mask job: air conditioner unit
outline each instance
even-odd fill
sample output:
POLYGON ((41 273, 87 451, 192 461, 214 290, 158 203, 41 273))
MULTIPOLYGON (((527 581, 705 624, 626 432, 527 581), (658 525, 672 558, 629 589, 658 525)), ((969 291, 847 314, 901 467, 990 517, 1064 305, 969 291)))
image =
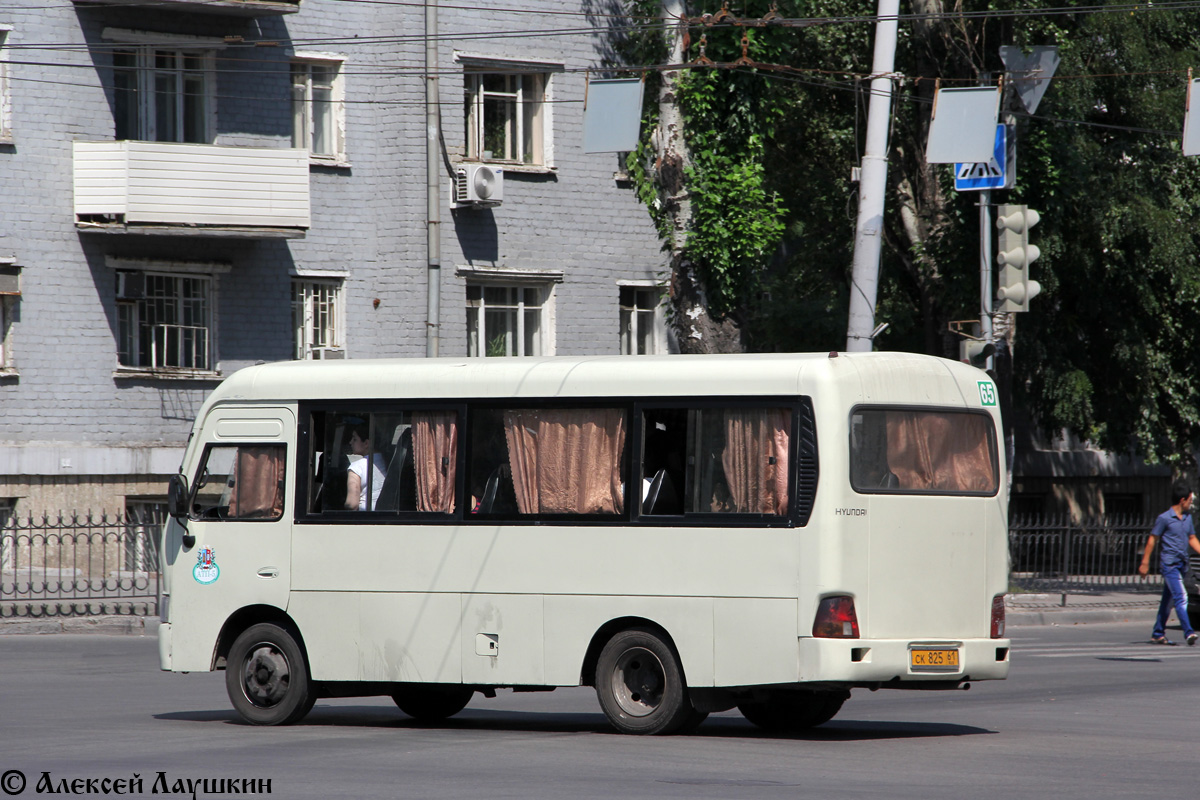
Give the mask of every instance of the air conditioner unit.
POLYGON ((129 301, 143 299, 145 294, 145 274, 141 272, 125 271, 117 271, 116 276, 117 281, 116 294, 116 299, 120 301, 129 301))
POLYGON ((458 205, 489 207, 500 205, 503 199, 503 168, 483 164, 463 164, 456 171, 454 197, 458 205))
POLYGON ((336 347, 314 347, 311 351, 313 360, 323 360, 346 359, 345 349, 336 347))

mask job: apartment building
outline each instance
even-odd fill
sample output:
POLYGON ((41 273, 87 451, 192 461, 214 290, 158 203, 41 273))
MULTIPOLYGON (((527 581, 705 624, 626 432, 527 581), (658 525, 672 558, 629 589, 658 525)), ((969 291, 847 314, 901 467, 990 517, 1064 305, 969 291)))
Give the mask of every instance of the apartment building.
MULTIPOLYGON (((177 469, 192 419, 207 393, 234 370, 263 360, 425 356, 429 326, 424 8, 413 4, 336 0, 11 0, 0 9, 0 514, 143 510, 162 502, 166 477, 177 469)), ((440 262, 436 329, 439 354, 482 357, 665 351, 669 346, 660 306, 665 256, 613 153, 587 154, 582 147, 587 68, 598 66, 606 35, 578 4, 535 0, 520 7, 441 8, 433 67, 438 80, 440 262)))

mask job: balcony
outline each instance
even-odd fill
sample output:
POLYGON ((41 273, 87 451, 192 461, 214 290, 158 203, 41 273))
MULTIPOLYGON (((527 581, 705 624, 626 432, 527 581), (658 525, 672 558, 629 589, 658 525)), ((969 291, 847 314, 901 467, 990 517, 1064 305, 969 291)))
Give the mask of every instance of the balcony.
POLYGON ((256 17, 277 16, 299 12, 300 0, 73 0, 78 5, 84 6, 95 5, 119 5, 125 7, 133 5, 151 5, 158 9, 173 9, 179 11, 229 15, 233 16, 256 17))
POLYGON ((74 142, 74 210, 77 229, 86 232, 262 238, 302 238, 310 224, 309 155, 306 150, 237 147, 159 142, 127 141, 83 142, 74 142))

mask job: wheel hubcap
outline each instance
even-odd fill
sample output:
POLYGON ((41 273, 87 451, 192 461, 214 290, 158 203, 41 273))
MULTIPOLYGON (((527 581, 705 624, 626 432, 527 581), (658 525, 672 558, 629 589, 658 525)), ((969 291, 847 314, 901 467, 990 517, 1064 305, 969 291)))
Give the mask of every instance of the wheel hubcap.
POLYGON ((647 716, 656 710, 662 702, 665 686, 665 671, 658 657, 649 650, 642 648, 633 648, 624 652, 617 661, 613 671, 612 682, 613 695, 622 711, 630 716, 641 717, 647 716))
POLYGON ((242 684, 245 695, 252 704, 264 708, 270 708, 281 702, 287 694, 290 683, 290 666, 284 654, 272 645, 263 643, 251 648, 244 662, 242 684))

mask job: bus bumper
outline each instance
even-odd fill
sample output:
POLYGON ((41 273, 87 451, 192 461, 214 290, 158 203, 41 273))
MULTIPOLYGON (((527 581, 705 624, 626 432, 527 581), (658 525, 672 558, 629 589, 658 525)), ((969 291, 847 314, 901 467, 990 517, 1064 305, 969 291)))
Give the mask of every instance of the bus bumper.
POLYGON ((903 684, 955 684, 967 681, 1004 679, 1009 675, 1011 644, 1009 639, 936 640, 880 639, 829 639, 802 637, 799 641, 799 681, 804 682, 830 682, 856 684, 884 684, 904 688, 903 684), (957 666, 914 666, 913 650, 955 651, 958 659, 957 666))
POLYGON ((172 671, 172 629, 170 623, 160 622, 158 630, 158 645, 160 669, 164 671, 172 671))

